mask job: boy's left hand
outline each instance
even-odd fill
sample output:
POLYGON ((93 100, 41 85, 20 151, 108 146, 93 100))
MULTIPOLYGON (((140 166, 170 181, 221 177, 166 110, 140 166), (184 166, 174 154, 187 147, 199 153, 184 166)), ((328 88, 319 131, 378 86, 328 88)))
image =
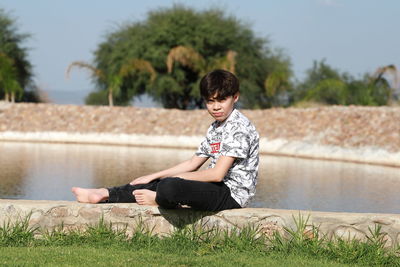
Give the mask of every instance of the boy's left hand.
POLYGON ((155 179, 150 176, 151 175, 145 175, 147 176, 143 176, 135 179, 131 182, 130 183, 131 185, 144 184, 145 184, 149 183, 155 179))

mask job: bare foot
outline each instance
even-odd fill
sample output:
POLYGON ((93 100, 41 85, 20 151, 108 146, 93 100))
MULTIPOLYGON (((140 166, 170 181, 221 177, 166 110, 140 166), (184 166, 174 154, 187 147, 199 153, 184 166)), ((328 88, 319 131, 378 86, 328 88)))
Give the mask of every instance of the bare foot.
POLYGON ((108 199, 109 195, 109 194, 108 190, 104 188, 98 189, 88 189, 77 187, 72 187, 72 191, 75 195, 78 202, 86 203, 90 203, 94 204, 104 200, 108 199))
POLYGON ((154 206, 158 206, 158 205, 155 200, 156 196, 156 192, 154 191, 149 190, 145 189, 142 189, 138 190, 134 190, 132 194, 134 195, 136 200, 137 204, 142 205, 154 206))

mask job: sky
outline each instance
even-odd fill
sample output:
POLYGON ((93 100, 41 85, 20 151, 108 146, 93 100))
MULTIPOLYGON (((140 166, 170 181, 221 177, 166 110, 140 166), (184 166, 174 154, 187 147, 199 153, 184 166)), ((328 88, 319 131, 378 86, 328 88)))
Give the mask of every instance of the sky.
MULTIPOLYGON (((108 33, 118 29, 118 25, 128 22, 135 22, 144 20, 148 11, 160 8, 167 8, 175 4, 181 4, 200 10, 215 7, 224 9, 227 13, 250 25, 256 36, 269 38, 272 47, 281 48, 289 56, 296 79, 300 80, 304 79, 307 69, 311 68, 314 60, 325 59, 327 64, 343 72, 347 72, 357 78, 366 73, 372 73, 379 67, 393 64, 400 68, 400 15, 400 1, 396 0, 232 0, 197 0, 178 1, 160 0, 83 0, 0 0, 0 7, 16 19, 20 33, 28 33, 33 36, 23 44, 29 48, 29 60, 33 64, 36 84, 46 92, 55 103, 64 104, 83 104, 84 98, 95 87, 87 72, 74 70, 68 80, 65 76, 66 67, 75 60, 93 62, 93 53, 108 33)), ((155 106, 149 99, 143 98, 133 103, 138 106, 155 106)))

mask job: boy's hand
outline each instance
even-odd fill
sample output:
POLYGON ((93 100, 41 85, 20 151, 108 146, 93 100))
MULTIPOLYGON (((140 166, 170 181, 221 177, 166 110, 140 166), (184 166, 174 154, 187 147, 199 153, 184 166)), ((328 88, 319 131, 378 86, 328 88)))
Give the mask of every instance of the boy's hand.
POLYGON ((131 185, 144 184, 150 183, 150 182, 154 180, 154 178, 153 178, 149 175, 145 176, 143 176, 135 179, 130 183, 131 185))

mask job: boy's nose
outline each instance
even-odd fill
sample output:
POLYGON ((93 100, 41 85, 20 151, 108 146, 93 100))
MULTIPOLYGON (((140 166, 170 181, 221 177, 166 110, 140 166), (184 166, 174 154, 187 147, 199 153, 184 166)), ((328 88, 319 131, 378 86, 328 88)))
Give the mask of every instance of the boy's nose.
POLYGON ((215 110, 219 110, 221 107, 221 105, 217 102, 215 102, 213 106, 214 111, 215 110))

